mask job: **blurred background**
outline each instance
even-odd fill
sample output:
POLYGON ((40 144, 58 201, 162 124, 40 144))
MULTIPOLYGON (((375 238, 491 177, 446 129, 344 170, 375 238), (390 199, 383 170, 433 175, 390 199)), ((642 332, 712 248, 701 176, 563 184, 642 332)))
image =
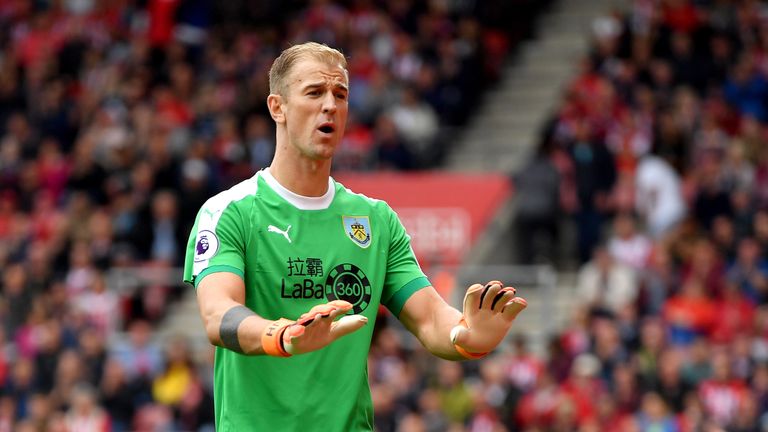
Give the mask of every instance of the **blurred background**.
POLYGON ((768 431, 768 3, 755 0, 289 0, 0 0, 0 431, 213 431, 212 350, 205 337, 192 289, 180 282, 185 243, 197 211, 206 199, 271 163, 275 130, 266 110, 267 70, 282 48, 311 39, 339 48, 348 56, 351 88, 347 134, 335 160, 334 177, 355 191, 387 200, 401 216, 422 266, 442 296, 457 306, 468 284, 500 278, 530 302, 502 347, 481 362, 451 363, 432 358, 384 309, 380 314, 368 364, 378 432, 768 431))

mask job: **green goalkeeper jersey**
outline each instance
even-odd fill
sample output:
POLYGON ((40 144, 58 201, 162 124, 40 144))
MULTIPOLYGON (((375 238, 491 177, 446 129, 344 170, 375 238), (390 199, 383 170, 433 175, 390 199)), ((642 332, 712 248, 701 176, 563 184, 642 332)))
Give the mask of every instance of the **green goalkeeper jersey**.
POLYGON ((367 373, 367 356, 379 305, 384 305, 397 317, 410 294, 430 284, 415 259, 408 236, 395 213, 385 202, 354 193, 329 178, 329 192, 317 198, 299 196, 282 187, 266 169, 239 184, 209 199, 199 212, 188 243, 183 280, 196 286, 203 277, 214 272, 230 272, 241 276, 245 283, 245 305, 262 317, 273 320, 283 317, 295 320, 314 306, 338 299, 350 302, 354 313, 368 316, 369 324, 317 351, 288 358, 243 355, 220 347, 216 348, 214 370, 214 400, 217 431, 373 431, 373 412, 367 373))

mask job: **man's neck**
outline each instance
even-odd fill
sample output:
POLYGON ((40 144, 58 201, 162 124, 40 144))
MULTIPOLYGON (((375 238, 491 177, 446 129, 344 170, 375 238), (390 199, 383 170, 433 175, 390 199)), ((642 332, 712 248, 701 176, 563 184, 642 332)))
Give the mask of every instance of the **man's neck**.
POLYGON ((281 153, 278 152, 275 156, 269 169, 271 174, 280 185, 292 192, 298 195, 309 197, 316 197, 323 196, 328 190, 328 179, 330 176, 331 160, 313 160, 304 158, 290 157, 281 157, 281 153))

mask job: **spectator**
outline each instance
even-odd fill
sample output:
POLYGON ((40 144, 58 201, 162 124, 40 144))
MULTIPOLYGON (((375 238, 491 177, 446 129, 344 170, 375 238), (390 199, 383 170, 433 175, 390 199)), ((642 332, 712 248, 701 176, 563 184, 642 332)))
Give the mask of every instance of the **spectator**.
POLYGON ((78 386, 85 383, 85 373, 83 360, 80 352, 74 349, 69 349, 62 352, 57 364, 54 379, 54 385, 51 391, 52 399, 53 404, 59 409, 67 409, 71 407, 74 401, 74 397, 78 386))
POLYGON ((586 307, 594 313, 605 313, 616 316, 622 309, 632 306, 637 298, 638 288, 636 277, 631 269, 615 261, 604 247, 598 247, 594 253, 594 258, 579 270, 577 289, 579 293, 579 297, 586 307))
POLYGON ((750 115, 762 122, 768 120, 763 100, 766 96, 768 92, 768 82, 764 76, 754 67, 753 58, 749 53, 744 53, 733 66, 728 78, 725 83, 724 88, 724 92, 728 102, 735 106, 738 110, 746 115, 750 115))
POLYGON ((659 238, 669 232, 682 219, 686 212, 681 190, 680 179, 671 166, 661 158, 650 155, 641 159, 636 176, 636 201, 637 209, 650 235, 655 238, 659 238))
POLYGON ((640 323, 641 327, 638 347, 634 354, 634 361, 637 365, 638 373, 643 381, 647 384, 656 380, 660 372, 662 358, 665 354, 666 340, 666 333, 663 322, 660 319, 652 317, 647 317, 640 323))
POLYGON ((158 402, 175 408, 179 405, 190 386, 194 372, 190 356, 189 347, 184 339, 177 338, 171 340, 165 350, 164 370, 155 378, 152 384, 153 399, 158 402))
POLYGON ((74 430, 86 432, 108 432, 112 429, 109 418, 102 408, 98 406, 96 393, 93 388, 86 384, 82 384, 75 387, 71 396, 71 406, 65 417, 65 423, 68 430, 74 430))
POLYGON ((603 143, 596 139, 596 132, 591 124, 586 121, 579 121, 576 126, 573 143, 571 147, 571 156, 574 162, 576 184, 578 200, 578 207, 575 213, 578 238, 578 254, 582 263, 587 262, 594 247, 598 244, 604 219, 611 209, 611 204, 609 200, 609 193, 613 187, 616 179, 615 167, 613 158, 603 143))
POLYGON ((750 391, 743 381, 736 379, 732 375, 729 355, 724 351, 717 351, 712 359, 713 370, 711 378, 701 383, 699 394, 707 414, 711 416, 716 423, 723 427, 728 427, 735 420, 738 413, 743 410, 747 400, 752 398, 750 391))
POLYGON ((640 430, 655 430, 667 432, 675 432, 679 430, 676 422, 674 418, 669 412, 668 408, 664 400, 657 393, 646 393, 643 398, 642 407, 637 419, 640 430))
MULTIPOLYGON (((189 232, 191 212, 214 191, 237 180, 243 167, 269 160, 270 143, 263 141, 265 59, 287 42, 311 37, 333 42, 348 52, 354 99, 349 104, 358 121, 357 152, 348 168, 404 170, 438 164, 443 148, 411 147, 412 138, 388 114, 402 105, 401 95, 414 99, 407 112, 432 111, 430 134, 446 149, 444 125, 464 125, 481 90, 500 73, 505 56, 531 19, 518 17, 529 1, 511 8, 498 2, 372 2, 364 0, 337 4, 277 3, 258 8, 239 2, 114 3, 66 2, 59 4, 0 4, 0 64, 0 261, 6 269, 0 302, 4 327, 0 381, 7 397, 0 399, 0 430, 65 429, 68 409, 56 400, 76 381, 104 381, 103 402, 115 431, 156 426, 193 430, 205 426, 207 382, 190 376, 189 394, 174 413, 154 401, 149 386, 164 369, 161 361, 140 380, 131 361, 128 384, 115 371, 122 344, 110 345, 103 373, 99 371, 105 347, 90 323, 100 321, 72 310, 85 304, 111 267, 129 268, 154 259, 173 263, 173 231, 189 232), (162 219, 151 214, 152 201, 166 190, 178 191, 177 216, 162 219), (149 27, 140 24, 148 15, 156 19, 149 27), (222 28, 228 18, 239 25, 222 28)), ((465 414, 478 426, 499 427, 494 419, 516 401, 534 415, 514 427, 637 431, 651 424, 664 428, 673 416, 680 430, 714 429, 751 430, 764 421, 765 297, 759 279, 768 248, 768 154, 765 144, 766 31, 760 17, 761 2, 638 2, 623 16, 617 14, 596 21, 594 49, 554 117, 552 161, 560 176, 560 210, 575 216, 581 246, 577 260, 586 263, 608 224, 620 225, 627 211, 639 212, 634 234, 653 241, 648 265, 635 263, 639 286, 609 327, 602 317, 578 312, 562 332, 552 336, 552 351, 545 356, 525 351, 528 360, 509 372, 522 394, 510 392, 501 407, 473 398, 465 414), (593 397, 595 416, 581 419, 578 404, 555 391, 577 355, 598 355, 606 384, 624 383, 593 397), (717 302, 715 324, 681 332, 676 314, 691 283, 700 285, 701 298, 717 302), (618 401, 631 401, 630 372, 636 360, 647 402, 630 413, 620 413, 618 401), (712 375, 721 349, 728 352, 733 368, 727 381, 712 375), (713 393, 735 396, 738 385, 745 390, 744 404, 712 403, 713 393), (536 385, 531 389, 529 364, 543 363, 536 385)), ((435 396, 418 378, 432 371, 399 335, 388 335, 387 348, 372 353, 371 369, 379 429, 461 430, 463 425, 445 420, 435 396)), ((166 286, 137 289, 131 302, 122 291, 113 293, 127 324, 143 316, 163 317, 168 303, 166 286)), ((466 368, 456 382, 468 386, 477 381, 479 369, 466 368)), ((485 396, 513 383, 491 381, 485 369, 485 396)), ((119 333, 125 328, 118 322, 108 326, 119 333)))
POLYGON ((726 283, 724 288, 722 297, 718 302, 718 318, 712 331, 711 338, 713 342, 722 344, 731 342, 741 335, 749 334, 754 323, 755 311, 755 304, 735 283, 726 283))
POLYGON ((528 430, 534 428, 551 428, 554 424, 557 407, 570 402, 564 392, 559 388, 558 384, 549 373, 546 369, 539 378, 534 388, 523 396, 515 408, 515 422, 519 429, 524 430, 528 430))
POLYGON ((545 137, 538 149, 535 157, 520 172, 515 175, 514 184, 517 201, 517 212, 515 216, 515 238, 517 247, 516 252, 517 261, 527 264, 538 261, 555 262, 559 236, 560 182, 560 174, 550 157, 552 143, 545 137))
POLYGON ((115 432, 123 432, 128 430, 134 416, 136 407, 143 401, 149 400, 150 396, 148 387, 143 389, 139 386, 129 383, 123 367, 121 363, 114 359, 108 359, 104 367, 104 372, 100 384, 100 399, 111 420, 112 427, 115 432))
POLYGON ((451 422, 459 423, 463 423, 467 421, 471 415, 474 408, 474 403, 471 393, 463 379, 464 373, 459 363, 444 361, 439 361, 437 381, 435 387, 439 396, 441 408, 446 414, 451 422))
POLYGON ((659 314, 668 296, 675 291, 679 284, 678 280, 679 276, 676 270, 672 255, 666 246, 660 243, 654 245, 649 257, 649 261, 647 266, 640 274, 641 283, 642 301, 640 307, 643 314, 654 316, 659 314))
MULTIPOLYGON (((271 144, 264 139, 267 60, 286 43, 311 37, 332 42, 350 54, 351 85, 361 87, 350 104, 358 123, 354 133, 355 169, 413 169, 439 163, 444 151, 435 148, 436 136, 447 149, 451 140, 443 127, 467 122, 470 104, 499 73, 485 69, 487 51, 499 63, 512 48, 504 17, 519 17, 519 11, 490 12, 496 1, 484 5, 354 2, 347 4, 276 4, 257 8, 244 2, 119 2, 112 4, 75 2, 0 5, 0 149, 0 261, 7 269, 0 296, 6 359, 21 364, 17 373, 0 374, 0 385, 16 396, 20 416, 9 416, 3 427, 22 430, 45 422, 49 430, 65 430, 74 413, 63 399, 79 382, 102 383, 113 430, 161 426, 195 429, 211 423, 205 416, 209 387, 191 359, 190 396, 177 402, 175 414, 156 404, 147 386, 163 372, 161 353, 151 340, 173 297, 173 288, 155 282, 127 292, 112 285, 111 270, 118 267, 125 282, 135 266, 143 278, 147 266, 174 266, 194 220, 187 208, 198 208, 214 191, 241 180, 252 167, 270 159, 271 144), (26 394, 44 394, 54 405, 33 421, 26 418, 26 394), (128 391, 111 365, 123 360, 128 391), (35 380, 23 379, 30 358, 35 380), (123 398, 131 391, 137 394, 129 403, 123 398), (384 114, 397 113, 397 124, 384 114), (418 115, 423 122, 402 116, 418 115), (145 318, 151 323, 134 324, 145 318)), ((412 365, 387 373, 395 390, 392 400, 398 415, 404 406, 414 409, 417 390, 403 390, 416 381, 412 365)), ((537 5, 524 15, 532 16, 540 9, 537 5)))
POLYGON ((409 170, 418 165, 411 151, 403 140, 392 119, 386 115, 380 115, 376 121, 374 134, 379 163, 378 169, 383 170, 409 170))
POLYGON ((641 233, 637 232, 635 221, 632 215, 628 214, 619 214, 614 217, 613 224, 613 233, 608 241, 607 248, 612 257, 619 263, 631 268, 636 272, 640 272, 647 266, 652 246, 650 241, 646 236, 641 233))
POLYGON ((683 284, 679 293, 673 296, 666 302, 663 312, 663 316, 668 325, 670 336, 670 343, 675 346, 687 347, 691 345, 697 337, 709 337, 714 327, 717 317, 717 304, 707 294, 701 281, 694 279, 690 279, 683 284))
POLYGON ((24 268, 20 263, 7 267, 3 275, 3 287, 4 301, 7 312, 4 321, 4 327, 10 334, 15 335, 17 331, 27 319, 31 309, 34 292, 28 287, 27 280, 27 274, 24 268))
POLYGON ((545 366, 540 358, 529 350, 528 342, 525 336, 516 334, 513 338, 513 352, 503 357, 504 372, 512 386, 522 393, 526 393, 532 389, 545 369, 545 366))
MULTIPOLYGON (((569 377, 559 387, 571 405, 573 412, 562 411, 556 415, 571 417, 556 420, 556 425, 558 421, 573 422, 576 427, 594 419, 596 415, 596 402, 607 389, 599 378, 600 362, 593 354, 585 353, 575 358, 569 377)), ((568 404, 559 406, 560 411, 569 408, 568 404)))
POLYGON ((151 340, 151 325, 147 322, 140 319, 130 323, 128 327, 128 339, 119 343, 112 347, 110 355, 112 356, 122 364, 129 380, 150 380, 159 373, 162 367, 162 354, 159 346, 151 340))
POLYGON ((425 103, 420 102, 415 90, 410 87, 405 87, 402 92, 400 102, 388 112, 398 131, 404 139, 408 149, 422 165, 429 161, 434 151, 435 142, 437 135, 438 119, 432 107, 425 103))
MULTIPOLYGON (((708 379, 712 374, 712 365, 710 361, 712 353, 712 347, 706 338, 702 337, 697 337, 693 342, 688 352, 688 355, 683 365, 682 372, 683 377, 686 382, 695 387, 699 386, 703 380, 708 379)), ((686 408, 689 402, 686 401, 686 408)))
POLYGON ((687 395, 693 391, 693 386, 684 380, 681 374, 682 362, 682 353, 673 349, 667 349, 662 353, 658 363, 659 367, 657 372, 651 381, 645 383, 648 390, 656 393, 662 398, 669 410, 676 413, 683 412, 685 405, 685 399, 687 395))
POLYGON ((2 406, 7 410, 12 408, 16 410, 10 420, 11 423, 17 419, 27 417, 29 410, 29 403, 35 391, 35 365, 30 359, 24 358, 20 358, 13 366, 11 373, 3 388, 3 394, 10 396, 10 407, 7 402, 2 406))
POLYGON ((88 290, 75 298, 73 302, 77 311, 83 315, 88 325, 92 326, 102 335, 107 338, 111 338, 115 334, 121 323, 121 313, 118 295, 107 287, 107 282, 102 274, 98 273, 94 278, 88 290))
POLYGON ((743 239, 739 242, 737 256, 735 260, 727 270, 727 275, 728 281, 732 284, 749 300, 754 304, 764 304, 768 296, 768 261, 759 249, 759 244, 752 238, 748 237, 743 239))

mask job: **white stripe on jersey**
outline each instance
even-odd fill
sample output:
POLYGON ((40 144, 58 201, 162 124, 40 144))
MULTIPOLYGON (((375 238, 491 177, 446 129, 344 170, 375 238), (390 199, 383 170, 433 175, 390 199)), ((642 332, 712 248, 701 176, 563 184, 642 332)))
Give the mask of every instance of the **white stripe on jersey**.
MULTIPOLYGON (((200 216, 197 225, 197 230, 195 244, 196 246, 200 240, 200 233, 206 231, 214 234, 219 220, 224 210, 233 202, 239 201, 250 195, 255 195, 257 190, 257 180, 258 174, 208 199, 201 209, 200 216)), ((199 261, 195 260, 193 266, 193 277, 197 276, 201 271, 208 267, 211 256, 199 261)), ((216 239, 217 244, 219 239, 216 239)))

